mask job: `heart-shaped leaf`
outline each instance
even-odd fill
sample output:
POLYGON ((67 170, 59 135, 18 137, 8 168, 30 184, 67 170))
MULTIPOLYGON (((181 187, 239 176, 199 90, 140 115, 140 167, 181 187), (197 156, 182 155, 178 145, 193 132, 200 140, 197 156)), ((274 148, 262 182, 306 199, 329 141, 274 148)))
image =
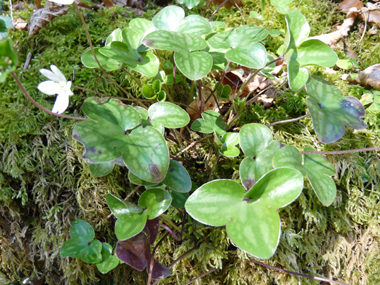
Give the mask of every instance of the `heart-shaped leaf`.
MULTIPOLYGON (((333 165, 322 157, 322 155, 316 154, 304 154, 304 162, 302 162, 302 155, 294 146, 285 146, 274 155, 273 162, 274 167, 287 167, 299 170, 302 174, 308 178, 318 198, 323 205, 327 206, 331 205, 335 198, 336 194, 336 185, 330 176, 335 175, 335 169, 333 165)), ((315 151, 311 148, 305 148, 304 151, 315 151)))
POLYGON ((191 9, 196 6, 200 3, 200 0, 178 0, 179 5, 180 4, 183 4, 187 6, 190 10, 191 9))
POLYGON ((248 42, 244 42, 236 47, 236 48, 229 51, 225 55, 227 59, 231 61, 242 65, 250 68, 259 69, 264 67, 266 63, 267 57, 266 50, 264 46, 260 43, 248 42))
POLYGON ((269 172, 264 176, 244 195, 244 188, 238 183, 231 180, 215 180, 203 185, 199 188, 190 196, 185 205, 186 211, 196 220, 204 224, 215 226, 219 226, 226 225, 227 232, 232 241, 240 248, 258 258, 267 259, 273 255, 278 245, 281 231, 280 219, 276 209, 286 206, 295 200, 300 194, 303 188, 303 178, 301 173, 295 169, 285 168, 279 168, 269 172))
POLYGON ((101 261, 102 257, 101 252, 102 246, 99 240, 94 240, 95 234, 93 229, 90 224, 82 220, 77 220, 73 222, 70 228, 70 235, 71 239, 67 240, 61 248, 60 255, 62 258, 67 257, 82 258, 83 261, 89 263, 97 263, 101 261))
POLYGON ((108 37, 107 37, 105 45, 108 45, 115 41, 117 41, 121 42, 122 40, 122 32, 120 28, 115 29, 108 37))
POLYGON ((183 19, 178 29, 178 32, 192 34, 200 37, 201 36, 209 33, 212 29, 210 24, 208 20, 198 15, 190 15, 183 19))
POLYGON ((16 69, 16 66, 18 62, 17 56, 12 47, 12 43, 10 39, 8 39, 0 43, 0 66, 1 70, 0 75, 0 82, 4 82, 8 74, 16 69))
POLYGON ((247 124, 240 129, 239 137, 240 145, 243 151, 248 157, 241 162, 239 171, 241 180, 243 185, 246 189, 250 189, 255 183, 259 179, 267 172, 273 169, 272 163, 272 159, 276 152, 280 149, 280 145, 278 141, 273 141, 273 137, 271 131, 265 125, 257 124, 247 124))
MULTIPOLYGON (((97 58, 101 66, 106 70, 113 71, 111 70, 116 70, 121 68, 121 63, 116 60, 110 58, 105 56, 99 52, 99 48, 94 48, 94 51, 97 58)), ((99 68, 99 66, 95 59, 91 50, 89 50, 82 54, 81 58, 82 64, 88 68, 99 68)))
POLYGON ((140 45, 142 40, 148 33, 152 32, 157 29, 153 26, 152 21, 146 20, 148 19, 138 18, 133 18, 129 23, 129 27, 135 32, 140 34, 141 36, 139 44, 140 45))
POLYGON ((225 133, 221 139, 220 140, 220 141, 222 145, 220 150, 221 154, 222 154, 227 157, 235 157, 239 155, 240 153, 239 149, 235 146, 239 143, 239 134, 237 133, 225 133))
POLYGON ((75 128, 73 132, 73 137, 85 146, 85 151, 83 157, 89 162, 97 163, 113 161, 122 158, 129 170, 135 174, 139 178, 152 183, 157 183, 163 180, 169 165, 169 152, 165 140, 159 132, 151 127, 142 127, 134 128, 141 123, 141 118, 138 112, 132 107, 124 105, 119 101, 114 99, 106 100, 102 99, 88 98, 83 105, 83 110, 92 120, 79 123, 75 128), (130 134, 126 131, 135 128, 130 134))
MULTIPOLYGON (((152 220, 148 220, 146 225, 141 233, 127 240, 123 241, 118 241, 116 249, 116 253, 119 259, 123 261, 134 268, 141 271, 145 269, 148 265, 151 260, 150 244, 153 244, 157 236, 158 230, 158 225, 159 221, 157 217, 156 219, 152 220)), ((170 269, 163 265, 159 263, 154 259, 152 271, 152 279, 160 279, 165 278, 171 274, 170 269)))
POLYGON ((140 196, 139 201, 139 203, 138 201, 139 206, 146 208, 147 216, 149 220, 151 220, 159 216, 168 209, 171 203, 172 199, 171 195, 167 192, 161 189, 156 188, 152 188, 147 190, 140 196))
POLYGON ((107 175, 112 172, 113 169, 115 164, 114 162, 105 162, 103 163, 89 163, 89 168, 92 174, 96 177, 102 177, 107 175))
POLYGON ((207 111, 202 113, 202 115, 203 119, 198 119, 191 125, 191 129, 202 133, 212 133, 215 131, 219 136, 223 136, 226 132, 225 130, 227 126, 227 124, 223 123, 223 120, 220 114, 214 111, 210 110, 207 111))
POLYGON ((213 65, 213 61, 212 56, 205 52, 195 52, 189 53, 177 52, 173 55, 178 68, 185 76, 191 80, 198 80, 206 76, 210 71, 213 65))
POLYGON ((111 246, 107 243, 103 242, 102 244, 102 248, 101 252, 102 258, 103 258, 101 262, 96 264, 96 265, 98 269, 102 274, 106 274, 107 273, 113 269, 116 268, 120 261, 117 256, 113 253, 113 250, 111 246))
POLYGON ((306 19, 302 13, 297 10, 292 10, 285 16, 287 26, 287 30, 285 35, 284 46, 284 54, 288 52, 288 50, 296 47, 301 45, 301 43, 305 41, 308 37, 310 32, 310 27, 306 19))
POLYGON ((159 12, 153 17, 152 22, 155 27, 160 30, 173 31, 177 31, 180 25, 182 20, 185 16, 185 12, 184 11, 181 7, 175 6, 167 6, 159 12))
POLYGON ((157 102, 149 107, 148 112, 151 123, 157 124, 159 123, 168 128, 180 128, 185 126, 189 123, 190 119, 189 115, 183 109, 176 105, 168 102, 157 102))
POLYGON ((167 174, 165 178, 162 182, 176 192, 185 193, 189 192, 191 189, 192 184, 191 179, 185 167, 178 162, 173 160, 171 160, 167 174))
POLYGON ((324 143, 331 143, 336 141, 344 135, 346 125, 347 126, 354 129, 363 129, 368 126, 361 120, 365 115, 365 110, 359 100, 354 97, 343 97, 341 91, 333 85, 322 79, 314 77, 311 77, 306 85, 307 94, 311 97, 307 99, 307 105, 309 109, 313 124, 314 129, 320 141, 324 143))

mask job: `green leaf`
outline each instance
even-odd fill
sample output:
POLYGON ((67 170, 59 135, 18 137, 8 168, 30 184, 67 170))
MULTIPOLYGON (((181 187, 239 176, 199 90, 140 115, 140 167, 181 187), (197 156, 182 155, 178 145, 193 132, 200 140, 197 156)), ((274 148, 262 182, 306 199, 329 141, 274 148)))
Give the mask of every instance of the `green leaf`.
POLYGON ((89 162, 96 163, 113 161, 122 158, 130 171, 140 178, 149 182, 158 183, 164 179, 169 163, 169 153, 164 139, 160 133, 151 127, 143 127, 134 128, 141 123, 141 118, 138 112, 130 106, 123 105, 120 101, 113 99, 106 100, 102 99, 88 98, 83 105, 83 110, 92 120, 79 123, 75 128, 73 132, 73 137, 85 146, 84 158, 89 162), (126 131, 135 128, 129 135, 126 131))
POLYGON ((173 31, 177 31, 183 18, 185 17, 185 13, 183 9, 181 7, 175 6, 167 6, 159 12, 153 17, 152 22, 155 27, 160 30, 173 31))
POLYGON ((304 86, 307 82, 309 78, 309 73, 307 69, 305 68, 300 67, 299 63, 297 61, 291 60, 288 64, 288 75, 289 85, 292 90, 298 90, 304 86))
POLYGON ((173 55, 178 68, 185 76, 191 80, 198 80, 206 76, 210 71, 213 65, 212 56, 205 52, 197 52, 187 53, 177 52, 173 55))
POLYGON ((310 97, 306 102, 309 109, 313 124, 314 129, 320 141, 324 143, 331 143, 336 141, 344 135, 345 130, 345 126, 355 129, 363 129, 368 126, 361 120, 365 115, 365 110, 359 100, 354 97, 343 97, 342 94, 338 88, 320 78, 311 77, 306 85, 307 92, 310 97))
POLYGON ((146 213, 147 211, 148 219, 151 220, 159 216, 167 210, 171 204, 172 198, 170 194, 164 190, 152 188, 147 190, 140 196, 138 204, 142 207, 147 208, 146 213))
POLYGON ((272 133, 270 129, 264 125, 260 124, 255 123, 251 124, 247 124, 242 127, 239 133, 240 146, 245 155, 250 157, 254 157, 260 154, 266 147, 270 145, 273 139, 272 133))
POLYGON ((227 62, 226 58, 225 57, 225 53, 219 52, 207 52, 212 56, 213 64, 212 69, 224 70, 226 68, 227 62))
POLYGON ((225 130, 227 126, 227 124, 223 123, 223 120, 220 114, 214 111, 210 110, 209 110, 202 113, 202 118, 204 119, 198 119, 191 125, 191 129, 202 133, 212 133, 215 131, 219 136, 223 136, 226 132, 225 130))
POLYGON ((151 122, 156 124, 159 123, 168 128, 180 128, 185 126, 189 123, 190 119, 189 115, 183 109, 176 105, 168 102, 157 102, 149 107, 148 111, 149 117, 151 122))
POLYGON ((326 44, 319 40, 314 39, 308 40, 303 42, 300 46, 296 48, 295 52, 292 55, 292 60, 296 60, 301 66, 310 65, 317 65, 325 67, 330 67, 336 64, 338 58, 335 52, 326 44))
POLYGON ((10 39, 8 39, 0 43, 0 83, 5 81, 6 78, 8 74, 16 69, 16 66, 18 62, 17 56, 13 50, 12 45, 12 43, 10 39))
POLYGON ((152 23, 152 21, 146 19, 140 18, 133 18, 129 23, 129 27, 135 32, 140 34, 143 39, 143 36, 152 31, 156 29, 155 28, 152 23))
POLYGON ((303 42, 308 38, 310 31, 310 27, 306 19, 300 11, 296 10, 292 10, 285 17, 287 25, 287 30, 285 35, 284 46, 284 53, 287 53, 289 49, 295 48, 296 46, 300 46, 302 42, 303 42))
POLYGON ((189 193, 182 193, 171 190, 169 190, 170 193, 172 197, 172 201, 171 206, 175 207, 176 208, 184 208, 186 202, 189 196, 189 193))
MULTIPOLYGON (((273 164, 276 167, 287 167, 299 170, 302 174, 308 178, 318 198, 323 205, 327 206, 331 205, 335 198, 336 194, 336 185, 330 176, 335 175, 335 169, 333 165, 322 157, 322 155, 316 154, 304 154, 304 161, 303 163, 301 154, 294 146, 285 146, 274 155, 273 164)), ((311 148, 305 148, 304 151, 315 151, 311 148)))
POLYGON ((139 42, 141 38, 141 34, 138 33, 128 27, 127 27, 122 30, 122 40, 127 46, 129 50, 135 52, 137 57, 138 57, 138 53, 137 50, 139 46, 140 43, 139 42))
POLYGON ((119 218, 123 215, 129 215, 132 213, 141 213, 144 209, 130 202, 125 201, 111 194, 107 194, 106 196, 106 200, 109 207, 111 211, 115 217, 119 218))
POLYGON ((115 164, 114 162, 106 162, 104 163, 89 163, 89 168, 92 174, 96 177, 102 177, 107 175, 112 172, 113 169, 115 164))
POLYGON ((152 89, 153 88, 156 93, 157 91, 157 93, 161 91, 161 82, 159 80, 155 80, 152 85, 152 89))
POLYGON ((200 37, 201 36, 205 34, 208 34, 212 29, 210 24, 208 20, 198 15, 190 15, 183 19, 178 29, 178 32, 192 34, 200 37))
POLYGON ((347 70, 352 68, 353 65, 350 59, 339 59, 336 63, 336 64, 339 68, 347 70))
POLYGON ((147 212, 146 210, 141 213, 138 214, 132 213, 129 215, 125 214, 120 216, 117 220, 115 224, 115 233, 118 240, 126 240, 140 233, 143 229, 146 223, 147 219, 147 212))
POLYGON ((223 137, 219 140, 222 144, 222 146, 220 150, 221 154, 222 154, 227 157, 235 157, 239 155, 240 153, 239 149, 236 147, 235 147, 239 142, 239 134, 237 133, 225 133, 223 137))
POLYGON ((8 32, 13 26, 12 20, 11 17, 5 16, 0 16, 0 42, 8 36, 8 32))
POLYGON ((366 109, 369 110, 376 111, 380 111, 380 91, 369 91, 373 94, 367 94, 363 95, 361 100, 360 101, 363 105, 372 104, 366 109))
POLYGON ((232 241, 240 248, 252 255, 264 259, 269 259, 275 252, 279 242, 281 230, 280 219, 276 210, 287 205, 296 199, 301 193, 303 186, 303 178, 300 172, 296 170, 287 168, 279 168, 269 172, 264 176, 245 194, 242 186, 236 182, 231 180, 215 180, 205 184, 196 190, 188 199, 185 205, 185 208, 192 218, 204 224, 215 226, 219 226, 226 225, 227 232, 232 241))
POLYGON ((103 242, 102 245, 101 256, 102 254, 102 260, 101 262, 96 264, 96 265, 98 269, 102 274, 106 274, 107 273, 113 269, 116 268, 120 261, 117 256, 113 252, 111 245, 107 243, 103 242))
POLYGON ((265 47, 261 43, 248 42, 244 42, 236 47, 236 48, 229 51, 225 55, 227 59, 235 63, 241 64, 241 65, 255 69, 259 69, 265 67, 267 56, 265 47))
MULTIPOLYGON (((94 48, 94 51, 97 58, 100 64, 104 69, 109 71, 116 70, 121 68, 121 63, 116 60, 110 58, 100 53, 99 50, 101 48, 94 48)), ((91 50, 89 50, 82 54, 81 59, 83 65, 88 68, 99 68, 99 66, 95 59, 91 50)))
POLYGON ((250 17, 255 18, 253 19, 257 19, 263 21, 265 20, 264 17, 255 11, 251 11, 250 13, 250 17))
POLYGON ((137 185, 146 186, 154 186, 158 184, 156 183, 151 183, 143 180, 134 175, 133 173, 129 171, 128 174, 128 178, 130 182, 137 185))
POLYGON ((166 100, 166 93, 165 91, 161 91, 157 93, 157 100, 163 102, 166 100))
POLYGON ((75 220, 70 228, 70 235, 71 239, 67 240, 62 247, 60 251, 60 255, 62 258, 67 257, 82 258, 83 261, 89 263, 97 263, 102 260, 101 251, 101 244, 98 240, 94 240, 95 234, 93 229, 90 224, 82 220, 75 220))
MULTIPOLYGON (((166 76, 164 82, 163 80, 163 84, 168 85, 172 85, 174 84, 174 80, 173 75, 170 75, 170 74, 166 76)), ((177 83, 182 81, 183 79, 183 77, 179 75, 176 75, 175 78, 177 83)))
POLYGON ((268 30, 269 35, 273 36, 271 37, 276 37, 280 35, 285 34, 283 31, 275 29, 271 29, 273 30, 268 30))
POLYGON ((122 40, 122 32, 120 28, 115 29, 108 37, 107 37, 105 45, 108 45, 115 41, 117 41, 121 42, 122 40))
POLYGON ((190 10, 191 9, 196 6, 200 3, 200 0, 178 0, 179 5, 180 4, 183 4, 187 6, 190 10))
POLYGON ((192 184, 191 179, 185 167, 178 162, 173 160, 171 160, 167 174, 165 178, 162 182, 176 192, 185 193, 189 192, 191 189, 192 184))
POLYGON ((152 86, 148 85, 143 85, 142 89, 141 93, 142 91, 143 96, 147 99, 155 99, 156 97, 156 93, 152 86))

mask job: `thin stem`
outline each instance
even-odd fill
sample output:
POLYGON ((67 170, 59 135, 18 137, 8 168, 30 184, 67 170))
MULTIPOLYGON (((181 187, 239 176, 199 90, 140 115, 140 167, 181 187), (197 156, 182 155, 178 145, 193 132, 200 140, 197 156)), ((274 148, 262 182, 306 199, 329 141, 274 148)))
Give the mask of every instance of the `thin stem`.
POLYGON ((214 268, 198 276, 187 283, 184 285, 188 285, 192 283, 198 279, 203 277, 204 276, 209 274, 216 270, 216 268, 214 268))
POLYGON ((184 101, 178 87, 175 76, 176 76, 176 71, 175 73, 176 66, 174 56, 175 52, 173 52, 173 82, 177 93, 182 103, 184 103, 184 101))
POLYGON ((158 247, 169 234, 170 233, 166 233, 159 241, 154 248, 151 255, 150 261, 148 267, 149 265, 148 272, 148 278, 147 285, 150 285, 152 278, 152 271, 154 260, 154 256, 155 252, 158 247))
POLYGON ((213 17, 217 12, 228 0, 226 0, 221 4, 220 5, 215 11, 214 11, 209 19, 209 21, 210 23, 213 17))
POLYGON ((63 118, 79 120, 84 121, 90 120, 89 118, 85 118, 72 116, 55 113, 37 103, 28 92, 23 85, 17 76, 14 72, 9 73, 11 74, 14 79, 21 89, 24 94, 32 104, 39 108, 41 110, 49 114, 59 117, 63 117, 63 118))
MULTIPOLYGON (((205 101, 204 104, 203 108, 204 108, 204 107, 207 103, 211 97, 212 96, 214 96, 214 98, 217 104, 219 111, 220 109, 220 108, 217 100, 214 94, 220 85, 224 78, 229 67, 230 63, 229 59, 228 61, 225 69, 223 72, 223 74, 221 78, 218 83, 212 91, 211 93, 205 101)), ((201 112, 203 112, 203 110, 202 108, 201 112)))
POLYGON ((133 99, 117 97, 112 96, 101 93, 93 90, 77 86, 72 85, 71 87, 75 89, 81 90, 84 91, 91 92, 100 96, 116 99, 123 101, 128 101, 137 102, 141 101, 146 102, 152 102, 155 100, 145 99, 133 99))
MULTIPOLYGON (((366 30, 367 28, 367 24, 368 20, 367 16, 365 12, 363 12, 363 9, 360 9, 361 12, 364 16, 365 20, 365 24, 363 32, 361 37, 355 49, 355 51, 357 50, 365 35, 366 30)), ((370 12, 371 11, 368 11, 368 17, 370 12)))
MULTIPOLYGON (((110 81, 120 88, 120 90, 126 94, 128 98, 132 98, 133 96, 116 82, 104 69, 100 64, 95 53, 87 26, 84 20, 83 16, 78 7, 76 3, 74 1, 73 5, 77 12, 80 18, 84 28, 89 45, 92 53, 99 67, 102 71, 107 77, 110 81)), ((146 108, 146 107, 143 103, 139 102, 138 102, 141 106, 146 108)))
POLYGON ((207 136, 197 141, 192 142, 192 143, 178 153, 173 157, 178 157, 185 152, 195 145, 207 139, 212 137, 212 135, 208 135, 210 136, 207 136))
POLYGON ((173 231, 167 226, 165 224, 159 223, 159 226, 163 227, 176 241, 181 241, 181 238, 177 237, 173 231))
MULTIPOLYGON (((179 232, 182 230, 176 225, 168 218, 164 215, 159 216, 164 219, 166 223, 170 224, 171 226, 179 232)), ((189 238, 190 236, 190 235, 184 232, 183 235, 189 238)))
POLYGON ((199 99, 199 109, 201 112, 202 108, 202 89, 201 80, 198 80, 198 91, 199 95, 198 93, 199 99))
POLYGON ((344 154, 361 152, 376 151, 380 151, 380 147, 373 147, 371 148, 366 148, 349 150, 337 151, 301 151, 302 154, 344 154))
POLYGON ((343 285, 350 285, 348 284, 337 281, 331 280, 324 278, 317 277, 309 275, 307 275, 279 268, 274 266, 268 265, 264 263, 252 259, 248 259, 252 262, 265 267, 276 270, 281 272, 288 273, 295 275, 312 279, 321 281, 326 282, 343 285))
POLYGON ((300 117, 292 119, 285 120, 272 123, 272 124, 267 125, 267 127, 273 126, 274 125, 286 123, 293 122, 303 119, 311 115, 309 114, 305 114, 307 115, 304 115, 300 117))
POLYGON ((124 71, 138 84, 141 89, 142 87, 142 85, 140 80, 136 80, 138 79, 132 75, 126 68, 123 68, 124 71))
POLYGON ((194 247, 185 253, 183 254, 175 260, 173 262, 168 268, 170 269, 178 262, 189 254, 193 251, 199 248, 200 247, 196 246, 194 247))

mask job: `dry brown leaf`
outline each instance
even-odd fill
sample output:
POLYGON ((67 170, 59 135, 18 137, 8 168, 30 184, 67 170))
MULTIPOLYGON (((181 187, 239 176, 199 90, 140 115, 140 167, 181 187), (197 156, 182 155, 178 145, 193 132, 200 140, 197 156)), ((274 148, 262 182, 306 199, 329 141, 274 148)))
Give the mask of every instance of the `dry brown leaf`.
POLYGON ((359 11, 363 6, 363 2, 362 2, 358 0, 346 0, 342 2, 339 5, 340 8, 343 13, 348 14, 349 10, 352 8, 357 8, 359 11))
MULTIPOLYGON (((235 2, 239 7, 243 7, 244 5, 241 0, 228 0, 223 6, 228 9, 229 9, 233 6, 235 6, 235 2)), ((209 0, 209 2, 214 4, 215 5, 219 6, 220 5, 225 1, 223 0, 209 0)))
POLYGON ((348 12, 347 16, 342 25, 337 27, 337 31, 327 34, 320 35, 318 36, 312 37, 309 39, 317 39, 325 43, 330 46, 334 46, 339 40, 348 35, 348 33, 350 30, 356 18, 359 14, 360 12, 355 8, 350 8, 352 9, 348 12))
POLYGON ((13 29, 23 30, 27 30, 28 28, 28 23, 24 20, 20 18, 15 19, 14 17, 13 22, 13 29))
MULTIPOLYGON (((218 108, 217 107, 213 96, 211 97, 210 98, 206 104, 205 106, 204 103, 207 99, 211 93, 210 89, 206 88, 202 88, 202 106, 204 105, 203 111, 212 110, 219 112, 218 108)), ((194 121, 199 118, 201 118, 200 114, 199 97, 198 97, 190 103, 186 110, 188 113, 190 117, 190 124, 194 121)))
MULTIPOLYGON (((38 33, 41 28, 42 28, 54 19, 54 18, 59 17, 67 13, 70 7, 66 5, 64 6, 44 7, 44 8, 36 10, 31 16, 29 22, 29 35, 34 35, 38 33)), ((48 1, 47 4, 49 3, 48 1)))
POLYGON ((366 2, 366 7, 363 8, 362 11, 361 15, 360 15, 363 20, 363 21, 367 21, 367 23, 371 24, 376 23, 380 23, 380 3, 375 3, 375 4, 368 2, 367 4, 366 2))
POLYGON ((116 5, 110 0, 102 0, 102 1, 107 8, 111 8, 112 7, 116 5))
POLYGON ((369 35, 375 35, 379 32, 378 31, 377 25, 374 25, 368 32, 369 35))
POLYGON ((357 83, 362 85, 368 88, 371 88, 376 90, 380 90, 380 64, 375 64, 377 65, 373 65, 362 71, 358 74, 355 80, 353 80, 349 78, 347 79, 352 83, 357 83))

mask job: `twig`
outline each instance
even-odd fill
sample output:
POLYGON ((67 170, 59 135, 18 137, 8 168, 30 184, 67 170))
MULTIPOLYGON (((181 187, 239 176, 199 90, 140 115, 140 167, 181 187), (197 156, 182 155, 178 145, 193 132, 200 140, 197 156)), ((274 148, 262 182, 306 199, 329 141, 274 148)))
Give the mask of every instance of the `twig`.
POLYGON ((164 228, 176 241, 181 241, 181 238, 177 237, 173 231, 167 226, 165 224, 159 223, 158 225, 164 228))
MULTIPOLYGON (((86 35, 88 42, 90 46, 91 51, 99 67, 102 71, 112 83, 114 83, 122 92, 126 94, 128 98, 132 98, 133 96, 116 82, 104 69, 99 62, 95 53, 92 43, 87 26, 84 20, 83 16, 78 7, 75 1, 73 4, 73 5, 77 12, 83 25, 86 35)), ((146 108, 146 107, 143 103, 139 102, 138 102, 142 107, 146 108)))
MULTIPOLYGON (((142 186, 140 185, 138 186, 130 193, 129 194, 124 200, 127 201, 138 189, 142 186)), ((111 218, 113 215, 112 211, 107 217, 107 219, 111 218)))
POLYGON ((305 114, 307 115, 304 115, 300 117, 292 119, 286 120, 275 122, 271 124, 267 125, 267 127, 273 126, 274 125, 286 123, 293 122, 303 119, 311 115, 309 114, 305 114))
POLYGON ((202 89, 201 80, 198 80, 198 90, 199 96, 198 94, 199 98, 199 106, 198 106, 200 111, 202 111, 202 89))
POLYGON ((59 117, 63 117, 63 118, 79 120, 84 121, 90 120, 89 118, 85 118, 72 116, 61 114, 55 113, 42 106, 35 101, 22 84, 18 77, 17 76, 14 72, 12 72, 10 73, 21 89, 24 94, 29 100, 34 105, 43 111, 49 114, 59 117))
POLYGON ((186 147, 174 156, 174 157, 178 157, 179 156, 188 150, 195 145, 207 139, 212 137, 212 135, 208 135, 210 136, 207 136, 197 141, 192 142, 191 144, 186 147))
POLYGON ((228 0, 226 0, 221 4, 220 4, 218 8, 214 11, 209 19, 209 21, 210 23, 213 17, 217 12, 228 0))
POLYGON ((177 93, 182 103, 184 103, 184 101, 178 87, 175 76, 176 76, 176 72, 175 71, 176 66, 174 56, 175 52, 173 52, 173 82, 177 93))
POLYGON ((133 99, 117 97, 112 96, 101 93, 93 90, 77 86, 72 85, 71 87, 75 89, 81 90, 84 91, 91 92, 100 96, 116 99, 124 101, 130 101, 135 102, 139 101, 148 102, 154 102, 154 100, 146 99, 133 99))
POLYGON ((23 67, 23 72, 27 70, 30 63, 31 57, 32 57, 32 53, 30 51, 27 56, 26 60, 23 67))
POLYGON ((168 268, 170 269, 179 261, 185 257, 193 251, 199 248, 200 247, 196 246, 194 247, 185 253, 183 254, 175 260, 173 262, 168 268))
POLYGON ((246 19, 244 17, 243 11, 241 9, 237 4, 235 1, 236 0, 233 0, 235 6, 237 7, 241 14, 241 16, 244 22, 247 23, 246 19))
POLYGON ((248 259, 252 262, 268 268, 276 270, 281 272, 288 273, 295 275, 312 279, 321 281, 326 282, 343 285, 350 285, 348 284, 337 281, 331 280, 324 278, 307 275, 283 269, 273 266, 257 261, 253 259, 248 259))
POLYGON ((188 285, 192 283, 198 279, 202 277, 211 273, 217 269, 215 268, 212 269, 198 276, 185 284, 186 285, 188 285))
POLYGON ((344 154, 361 152, 374 151, 380 151, 380 147, 374 147, 370 148, 366 148, 349 150, 337 151, 301 151, 302 154, 323 154, 344 154))

